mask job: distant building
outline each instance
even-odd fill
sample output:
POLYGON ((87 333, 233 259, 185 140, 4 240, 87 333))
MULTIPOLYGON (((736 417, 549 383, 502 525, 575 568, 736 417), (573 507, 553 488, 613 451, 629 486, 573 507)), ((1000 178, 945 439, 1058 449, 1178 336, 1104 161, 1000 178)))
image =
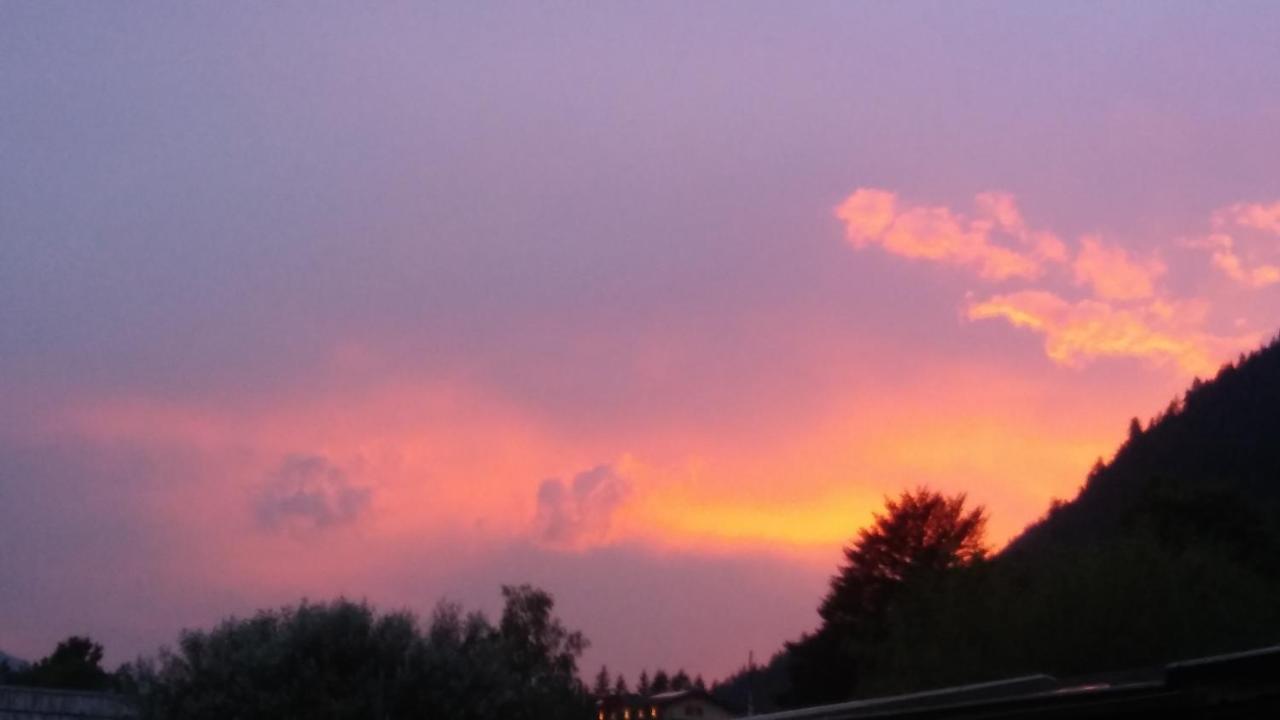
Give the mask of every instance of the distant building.
POLYGON ((58 690, 20 686, 0 685, 0 720, 134 720, 137 716, 135 709, 121 696, 109 693, 58 690))
POLYGON ((597 720, 727 720, 733 716, 730 711, 718 703, 706 691, 691 689, 644 696, 635 694, 613 695, 597 702, 597 720))

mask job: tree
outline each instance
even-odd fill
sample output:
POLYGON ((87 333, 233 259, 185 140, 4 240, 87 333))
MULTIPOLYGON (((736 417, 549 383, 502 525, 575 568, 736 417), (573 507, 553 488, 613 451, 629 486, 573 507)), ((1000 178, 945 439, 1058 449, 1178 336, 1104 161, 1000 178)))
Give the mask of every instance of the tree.
POLYGON ((670 679, 665 670, 660 669, 655 672, 649 687, 650 693, 655 695, 669 691, 671 687, 670 679))
POLYGON ((59 643, 50 655, 23 670, 13 673, 12 682, 25 685, 53 688, 87 690, 102 690, 111 686, 112 678, 101 666, 103 655, 103 646, 87 637, 71 636, 59 643))
POLYGON ((885 513, 875 514, 872 526, 861 529, 853 544, 845 549, 845 564, 841 567, 819 609, 820 616, 827 624, 856 625, 876 616, 889 601, 895 590, 919 577, 970 564, 986 557, 989 552, 984 539, 987 517, 984 507, 965 510, 966 497, 963 493, 949 497, 925 488, 904 492, 896 499, 886 499, 885 513))
POLYGON ((867 670, 873 646, 885 640, 886 614, 897 596, 907 588, 924 583, 944 573, 976 563, 988 556, 984 538, 987 516, 983 507, 966 510, 964 493, 949 497, 925 488, 903 492, 897 499, 887 498, 884 513, 874 515, 871 526, 861 529, 852 544, 845 549, 845 559, 818 610, 823 622, 817 631, 788 646, 793 657, 790 667, 791 689, 784 701, 791 706, 836 701, 849 697, 855 690, 860 674, 867 670))
POLYGON ((595 678, 592 692, 595 697, 600 698, 608 696, 612 689, 610 675, 606 666, 602 665, 595 678))
POLYGON ((248 619, 230 618, 210 631, 184 631, 177 648, 131 666, 126 674, 137 694, 143 720, 180 717, 188 720, 301 718, 325 720, 443 717, 456 719, 586 717, 592 702, 576 672, 576 662, 587 642, 580 633, 566 629, 552 612, 554 603, 547 593, 524 585, 502 588, 506 603, 497 627, 479 613, 464 614, 459 606, 447 602, 438 606, 425 633, 420 631, 417 619, 408 612, 379 614, 366 604, 342 600, 263 611, 248 619))
POLYGON ((646 670, 642 670, 638 680, 637 693, 643 696, 648 696, 652 694, 651 682, 646 670))
POLYGON ((681 667, 671 679, 671 689, 677 691, 692 689, 692 682, 688 674, 681 667))
POLYGON ((629 694, 629 689, 625 677, 620 673, 616 678, 613 690, 613 694, 620 696, 629 694))
MULTIPOLYGON (((505 604, 499 627, 505 657, 521 687, 523 698, 505 717, 547 718, 561 715, 565 708, 580 704, 586 693, 577 677, 577 661, 588 644, 581 632, 567 630, 552 613, 554 602, 550 594, 527 585, 502 587, 505 604)), ((582 714, 589 712, 588 704, 583 704, 582 714)))

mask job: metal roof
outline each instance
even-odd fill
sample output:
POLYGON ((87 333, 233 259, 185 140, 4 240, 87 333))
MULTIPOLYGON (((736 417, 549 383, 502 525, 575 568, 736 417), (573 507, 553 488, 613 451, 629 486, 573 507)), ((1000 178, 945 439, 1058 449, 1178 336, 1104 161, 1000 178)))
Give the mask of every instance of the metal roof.
POLYGON ((137 718, 137 714, 127 700, 121 696, 109 693, 59 690, 21 686, 0 686, 0 720, 116 720, 137 718))

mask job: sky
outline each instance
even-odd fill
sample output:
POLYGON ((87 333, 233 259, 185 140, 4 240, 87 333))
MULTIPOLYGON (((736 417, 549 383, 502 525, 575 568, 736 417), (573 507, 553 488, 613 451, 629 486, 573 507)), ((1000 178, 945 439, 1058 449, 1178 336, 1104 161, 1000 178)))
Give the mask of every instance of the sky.
POLYGON ((1267 2, 897 3, 85 3, 0 1, 0 650, 37 659, 67 634, 91 634, 115 664, 173 643, 181 630, 307 598, 351 597, 426 614, 443 598, 497 613, 502 583, 532 582, 555 595, 558 615, 590 638, 585 673, 604 663, 631 676, 659 666, 720 677, 817 625, 816 607, 845 545, 890 495, 919 486, 961 493, 990 511, 989 540, 997 549, 1058 498, 1072 498, 1090 466, 1124 439, 1130 417, 1151 418, 1194 379, 1274 336, 1280 293, 1280 7, 1267 2))

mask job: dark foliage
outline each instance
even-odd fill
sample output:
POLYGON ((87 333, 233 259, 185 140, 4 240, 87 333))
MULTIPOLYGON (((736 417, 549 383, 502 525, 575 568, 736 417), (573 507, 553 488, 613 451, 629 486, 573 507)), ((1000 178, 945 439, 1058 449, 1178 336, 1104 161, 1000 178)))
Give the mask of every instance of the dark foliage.
POLYGON ((964 494, 949 497, 923 488, 886 500, 885 513, 876 515, 872 525, 860 531, 854 542, 845 551, 845 563, 831 582, 829 591, 818 609, 823 624, 814 632, 789 645, 790 688, 779 701, 790 707, 847 699, 862 677, 875 672, 878 647, 886 641, 887 615, 901 596, 949 571, 969 566, 987 556, 984 541, 986 517, 983 507, 966 510, 964 494))
POLYGON ((1280 573, 1280 564, 1272 560, 1280 546, 1280 391, 1280 344, 1275 343, 1223 368, 1212 382, 1194 381, 1183 397, 1174 401, 1142 430, 1133 432, 1108 464, 1099 461, 1074 501, 1062 504, 1012 542, 1005 555, 1033 555, 1050 547, 1085 547, 1137 532, 1156 532, 1162 543, 1176 549, 1211 544, 1266 574, 1280 573))
MULTIPOLYGON (((1199 381, 1145 426, 1134 418, 1125 441, 1110 462, 1098 461, 1074 501, 1057 501, 1002 552, 989 560, 980 552, 958 552, 952 562, 940 562, 928 553, 887 554, 890 559, 924 558, 903 570, 866 571, 861 561, 875 557, 867 533, 890 537, 882 517, 856 540, 820 611, 824 622, 818 631, 788 645, 785 660, 793 686, 780 695, 795 705, 1045 672, 1066 676, 1135 667, 1280 642, 1280 510, 1280 344, 1274 343, 1222 369, 1212 382, 1199 381)), ((716 687, 741 688, 741 674, 716 687)))
POLYGON ((115 678, 102 668, 103 647, 88 637, 72 636, 59 643, 49 656, 21 669, 14 669, 7 666, 0 668, 0 681, 10 684, 59 689, 82 690, 111 690, 116 686, 115 678))
POLYGON ((124 670, 138 696, 145 718, 245 718, 362 718, 437 717, 460 718, 533 718, 586 716, 591 702, 576 672, 576 661, 586 643, 579 633, 567 631, 553 615, 550 595, 526 586, 502 588, 507 605, 497 627, 479 614, 464 615, 456 605, 441 604, 424 633, 410 613, 379 614, 366 604, 343 600, 264 611, 249 619, 229 619, 210 631, 187 631, 176 648, 124 670))
POLYGON ((757 713, 770 712, 781 709, 776 700, 790 689, 789 663, 792 658, 786 650, 777 652, 763 667, 745 666, 723 680, 715 683, 709 692, 723 706, 745 714, 749 710, 757 713))

